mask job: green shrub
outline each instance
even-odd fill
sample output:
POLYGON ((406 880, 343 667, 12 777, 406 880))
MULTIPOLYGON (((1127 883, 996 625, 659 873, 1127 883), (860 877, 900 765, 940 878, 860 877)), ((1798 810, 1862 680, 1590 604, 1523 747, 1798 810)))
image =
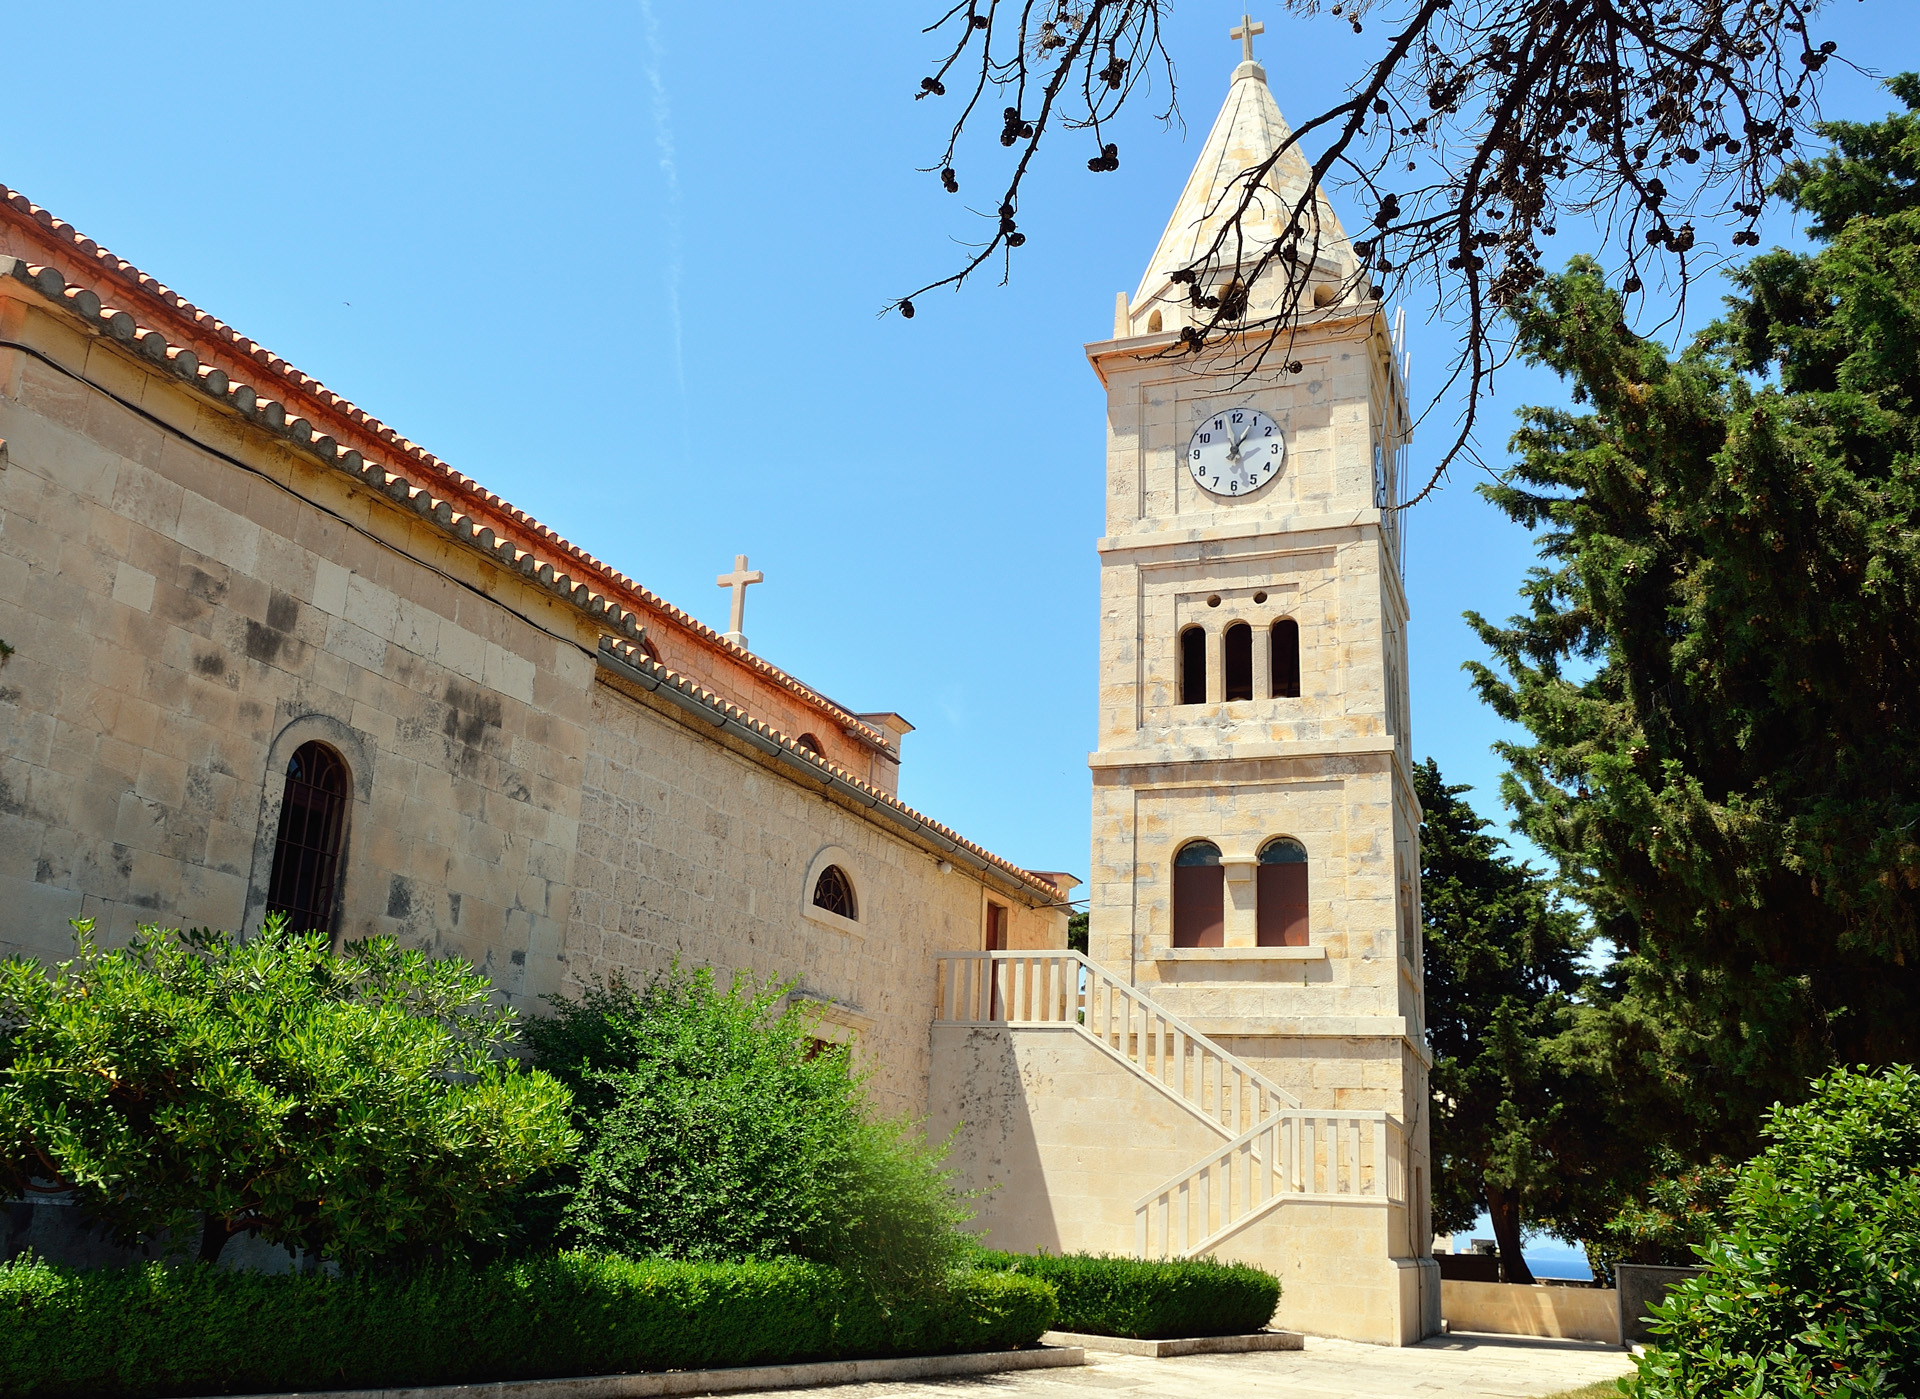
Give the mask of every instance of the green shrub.
POLYGON ((236 1233, 358 1265, 377 1260, 444 1256, 499 1242, 523 1182, 574 1149, 564 1087, 499 1056, 514 1035, 511 1012, 489 1008, 490 984, 463 961, 431 958, 381 938, 334 953, 322 933, 290 933, 278 917, 247 942, 224 933, 142 930, 130 947, 103 953, 92 944, 90 922, 76 923, 77 954, 52 973, 29 959, 0 962, 0 1189, 15 1197, 34 1179, 73 1189, 79 1205, 124 1240, 157 1233, 211 1262, 236 1233))
POLYGON ((788 988, 738 975, 728 993, 719 992, 709 971, 674 968, 638 990, 619 981, 589 988, 578 1002, 554 998, 554 1014, 526 1027, 538 1063, 574 1090, 577 1123, 587 1140, 576 1170, 560 1187, 559 1240, 567 1246, 630 1255, 716 1261, 795 1255, 840 1267, 886 1295, 908 1295, 940 1284, 966 1244, 956 1227, 968 1217, 948 1185, 939 1150, 930 1150, 907 1124, 876 1119, 844 1049, 819 1050, 809 1013, 799 1005, 779 1006, 788 988))
POLYGON ((1654 1313, 1659 1344, 1640 1357, 1636 1390, 1641 1399, 1701 1399, 1736 1394, 1798 1399, 1802 1396, 1920 1396, 1920 1073, 1897 1066, 1878 1073, 1838 1071, 1817 1082, 1807 1104, 1772 1110, 1765 1129, 1770 1144, 1741 1170, 1727 1205, 1728 1229, 1700 1252, 1705 1272, 1675 1287, 1654 1313))
POLYGON ((1268 1326, 1277 1306, 1282 1284, 1271 1274, 1245 1263, 1221 1263, 1210 1259, 1151 1261, 1104 1255, 1021 1255, 984 1253, 979 1264, 1043 1280, 1055 1288, 1060 1310, 1059 1329, 1072 1332, 1150 1339, 1251 1333, 1268 1326))
POLYGON ((990 1273, 958 1273, 944 1291, 889 1310, 839 1271, 798 1260, 722 1265, 565 1255, 466 1269, 444 1267, 402 1275, 259 1275, 198 1265, 73 1272, 30 1259, 0 1266, 0 1393, 23 1396, 148 1396, 463 1383, 621 1372, 1004 1348, 1031 1342, 1055 1320, 1052 1289, 1029 1278, 990 1273))

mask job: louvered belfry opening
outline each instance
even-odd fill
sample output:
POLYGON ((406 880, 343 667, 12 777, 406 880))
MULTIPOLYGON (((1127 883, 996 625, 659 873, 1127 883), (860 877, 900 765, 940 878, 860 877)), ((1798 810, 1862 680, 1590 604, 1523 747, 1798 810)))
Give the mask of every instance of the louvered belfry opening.
POLYGON ((1173 873, 1173 947, 1221 947, 1224 942, 1224 872, 1218 847, 1208 840, 1188 842, 1175 856, 1173 873))
POLYGON ((349 775, 345 763, 333 749, 319 742, 301 744, 289 760, 267 902, 268 912, 285 912, 292 931, 330 930, 344 833, 349 775))
POLYGON ((1292 838, 1278 837, 1266 843, 1259 852, 1256 892, 1257 920, 1256 944, 1263 947, 1303 947, 1309 945, 1309 906, 1308 857, 1304 846, 1292 838))

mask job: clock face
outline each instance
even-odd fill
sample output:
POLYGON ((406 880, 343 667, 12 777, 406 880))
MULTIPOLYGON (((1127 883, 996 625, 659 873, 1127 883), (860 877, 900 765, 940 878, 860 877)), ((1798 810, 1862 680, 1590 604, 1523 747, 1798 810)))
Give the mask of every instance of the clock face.
POLYGON ((1285 442, 1280 427, 1266 413, 1250 408, 1236 408, 1217 413, 1202 421, 1191 437, 1187 452, 1187 465, 1197 485, 1212 494, 1228 497, 1246 495, 1276 476, 1285 461, 1285 442))

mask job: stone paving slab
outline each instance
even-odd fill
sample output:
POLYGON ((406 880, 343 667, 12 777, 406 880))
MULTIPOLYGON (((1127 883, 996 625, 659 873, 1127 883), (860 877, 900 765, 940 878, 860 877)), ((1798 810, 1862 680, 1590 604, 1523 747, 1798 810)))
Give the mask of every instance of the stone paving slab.
MULTIPOLYGON (((1088 1394, 1137 1394, 1158 1399, 1534 1399, 1629 1374, 1632 1360, 1623 1349, 1603 1343, 1484 1335, 1452 1335, 1400 1350, 1308 1336, 1303 1351, 1154 1358, 1089 1352, 1085 1367, 957 1379, 849 1385, 829 1390, 830 1399, 1087 1399, 1088 1394)), ((821 1391, 777 1390, 764 1398, 825 1399, 821 1391)))

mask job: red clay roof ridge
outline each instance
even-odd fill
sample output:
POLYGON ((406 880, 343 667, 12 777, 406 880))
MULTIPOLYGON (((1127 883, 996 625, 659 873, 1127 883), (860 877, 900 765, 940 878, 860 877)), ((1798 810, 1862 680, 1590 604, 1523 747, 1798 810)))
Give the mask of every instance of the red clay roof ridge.
MULTIPOLYGON (((244 358, 286 383, 321 412, 338 417, 408 460, 405 464, 437 480, 409 482, 425 490, 437 483, 463 498, 458 505, 470 515, 478 509, 495 536, 519 534, 559 556, 541 563, 579 566, 601 576, 601 581, 686 631, 713 650, 744 666, 826 714, 848 735, 897 759, 899 755, 884 733, 863 722, 850 711, 763 658, 728 641, 723 635, 577 546, 287 362, 84 235, 10 187, 0 183, 0 210, 50 232, 92 260, 92 269, 152 303, 151 308, 213 340, 217 348, 244 358)), ((128 311, 98 306, 97 295, 84 288, 41 289, 52 300, 65 300, 99 331, 102 320, 125 319, 105 327, 114 338, 141 344, 158 333, 136 322, 128 311), (78 293, 97 297, 90 310, 78 293)), ((153 358, 179 362, 192 348, 165 342, 153 358)), ((261 397, 250 385, 222 382, 219 397, 243 390, 252 407, 261 397)), ((208 388, 206 371, 196 361, 198 387, 208 388)), ((305 421, 276 404, 283 422, 305 421)), ((33 276, 18 279, 36 285, 33 276)))

